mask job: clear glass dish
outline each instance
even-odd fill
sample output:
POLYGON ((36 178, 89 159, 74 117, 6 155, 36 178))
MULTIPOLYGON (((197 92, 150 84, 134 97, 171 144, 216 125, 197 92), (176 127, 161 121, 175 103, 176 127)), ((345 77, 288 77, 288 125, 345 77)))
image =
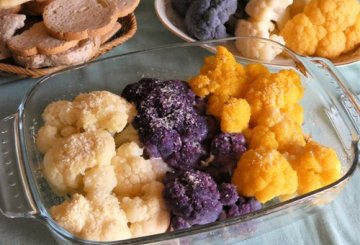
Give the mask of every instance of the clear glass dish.
MULTIPOLYGON (((42 124, 41 114, 47 104, 55 100, 73 98, 81 92, 97 90, 107 90, 119 94, 127 84, 135 82, 144 77, 154 77, 162 79, 181 79, 186 80, 198 73, 204 58, 214 51, 213 46, 218 45, 232 46, 237 39, 249 40, 248 36, 203 42, 185 43, 172 45, 110 57, 87 64, 74 67, 43 78, 31 89, 21 103, 17 113, 0 120, 0 211, 9 218, 25 217, 37 219, 44 222, 54 235, 55 239, 62 243, 90 244, 95 243, 77 238, 57 225, 48 213, 48 208, 58 202, 58 198, 51 192, 41 174, 40 169, 42 156, 38 151, 34 142, 37 131, 42 124)), ((246 215, 188 229, 133 239, 114 242, 108 242, 103 244, 142 244, 146 243, 161 244, 203 243, 207 244, 230 243, 248 238, 269 231, 307 215, 335 198, 351 177, 359 163, 359 127, 360 103, 353 90, 332 64, 324 59, 297 56, 285 47, 269 40, 252 38, 252 39, 283 51, 283 55, 292 60, 291 66, 284 67, 275 63, 265 63, 260 60, 252 60, 237 55, 238 61, 242 63, 261 62, 274 71, 286 68, 294 69, 301 75, 305 93, 302 103, 305 115, 304 132, 322 144, 335 149, 342 163, 342 174, 339 180, 329 185, 302 196, 298 196, 286 201, 271 201, 260 210, 246 215)))

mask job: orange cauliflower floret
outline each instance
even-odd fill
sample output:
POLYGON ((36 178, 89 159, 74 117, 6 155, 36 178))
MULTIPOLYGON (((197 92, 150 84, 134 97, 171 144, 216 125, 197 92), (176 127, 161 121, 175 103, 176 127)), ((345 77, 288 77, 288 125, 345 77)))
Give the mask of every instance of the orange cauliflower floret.
POLYGON ((221 116, 221 129, 223 132, 232 133, 241 133, 243 130, 247 128, 250 120, 251 110, 249 105, 247 101, 243 99, 241 99, 231 98, 223 107, 222 113, 221 116))
POLYGON ((350 50, 350 47, 353 47, 360 42, 354 34, 346 34, 357 30, 356 28, 348 29, 356 25, 357 19, 360 12, 360 3, 356 0, 311 0, 305 7, 302 13, 297 15, 286 23, 285 26, 280 33, 284 38, 287 46, 302 55, 315 55, 327 58, 334 58, 338 56, 342 53, 350 50), (351 41, 347 41, 347 38, 351 38, 351 41))
POLYGON ((113 191, 119 196, 124 196, 133 197, 137 195, 140 191, 142 186, 145 184, 155 180, 157 176, 153 170, 150 160, 147 160, 142 157, 143 149, 139 147, 136 143, 132 142, 128 143, 125 143, 118 148, 116 152, 116 156, 112 160, 112 164, 114 167, 117 179, 118 184, 113 191))
POLYGON ((195 94, 201 97, 205 97, 210 94, 225 95, 238 97, 244 93, 245 85, 246 85, 245 72, 244 68, 241 64, 237 63, 235 58, 225 47, 219 46, 217 48, 217 52, 215 56, 206 57, 203 67, 202 67, 199 75, 194 77, 190 79, 189 84, 191 88, 195 94))
POLYGON ((207 104, 207 113, 216 117, 220 119, 223 109, 224 106, 228 101, 231 97, 227 95, 224 96, 220 95, 211 94, 209 97, 207 104))
POLYGON ((113 137, 107 131, 99 130, 70 135, 70 137, 62 139, 55 144, 51 149, 46 152, 42 164, 44 176, 55 193, 62 195, 76 191, 83 186, 83 177, 87 170, 99 165, 107 165, 111 164, 111 159, 115 154, 115 145, 113 137))
POLYGON ((164 186, 161 182, 153 181, 142 186, 141 190, 138 196, 132 198, 128 197, 124 197, 120 199, 121 205, 125 212, 128 220, 131 232, 133 237, 138 237, 152 235, 160 233, 166 232, 170 224, 170 213, 165 204, 163 197, 163 192, 164 186))
POLYGON ((251 107, 251 121, 256 122, 261 113, 265 110, 268 110, 274 108, 283 109, 298 102, 302 98, 304 91, 301 82, 300 77, 295 71, 291 70, 282 70, 277 73, 272 74, 268 77, 262 77, 256 80, 256 82, 252 83, 248 91, 245 95, 245 99, 247 100, 251 107))
POLYGON ((360 12, 357 17, 357 19, 354 25, 350 26, 345 32, 346 41, 345 48, 345 52, 347 52, 355 48, 360 42, 360 12))
POLYGON ((90 199, 76 193, 71 199, 51 208, 50 212, 55 221, 66 230, 83 239, 97 241, 109 241, 127 239, 132 238, 128 225, 128 220, 123 210, 121 209, 117 198, 111 195, 106 196, 100 199, 90 199))
POLYGON ((247 132, 246 137, 249 144, 249 149, 265 148, 268 149, 277 149, 279 145, 276 139, 275 133, 271 131, 268 127, 259 125, 253 129, 247 132))
POLYGON ((282 152, 286 151, 289 148, 295 146, 305 146, 305 140, 303 135, 301 126, 294 121, 284 117, 281 121, 275 124, 271 127, 260 125, 249 131, 246 135, 249 143, 249 148, 252 149, 260 148, 261 147, 269 149, 276 149, 282 152))
POLYGON ((336 153, 333 149, 323 146, 316 142, 310 141, 303 147, 294 155, 290 155, 289 160, 292 166, 297 173, 299 181, 298 194, 304 194, 330 184, 340 178, 341 164, 338 158, 336 153))
POLYGON ((239 193, 247 197, 255 196, 258 201, 264 203, 280 195, 291 195, 296 192, 298 184, 298 180, 296 172, 291 167, 290 163, 278 151, 262 148, 255 150, 249 150, 242 155, 239 161, 232 177, 232 183, 236 186, 239 193))
POLYGON ((316 51, 319 41, 326 35, 326 31, 323 27, 314 25, 311 21, 306 15, 302 14, 298 14, 293 18, 286 23, 284 28, 281 30, 280 35, 284 37, 286 46, 298 53, 304 55, 314 55, 316 51))
POLYGON ((107 91, 93 91, 95 92, 85 93, 81 94, 76 97, 73 102, 73 106, 76 113, 78 115, 77 126, 84 129, 85 131, 90 130, 103 129, 108 131, 113 134, 114 133, 122 131, 128 122, 130 122, 136 113, 135 107, 120 96, 114 94, 107 91))
POLYGON ((272 132, 274 132, 277 141, 279 146, 278 150, 281 152, 286 151, 286 149, 290 147, 295 145, 298 146, 303 146, 305 145, 305 141, 301 126, 291 119, 285 118, 281 121, 270 128, 272 132))
POLYGON ((290 106, 288 106, 281 110, 281 112, 284 116, 285 117, 289 118, 295 122, 299 125, 303 125, 302 124, 304 120, 304 111, 303 107, 299 104, 298 103, 290 106))
POLYGON ((247 81, 251 83, 252 82, 261 77, 266 77, 270 76, 271 73, 270 72, 265 66, 259 63, 250 63, 252 64, 248 64, 245 68, 247 79, 247 81))

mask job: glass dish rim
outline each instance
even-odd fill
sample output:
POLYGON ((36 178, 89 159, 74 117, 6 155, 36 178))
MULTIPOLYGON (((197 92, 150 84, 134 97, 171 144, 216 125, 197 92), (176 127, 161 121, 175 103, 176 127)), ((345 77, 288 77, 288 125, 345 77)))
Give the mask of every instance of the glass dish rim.
MULTIPOLYGON (((355 171, 360 159, 360 143, 359 139, 353 140, 352 144, 355 150, 354 155, 355 155, 353 163, 346 173, 338 180, 328 185, 303 195, 297 196, 285 201, 260 209, 260 210, 236 217, 214 222, 209 224, 195 226, 187 229, 169 232, 148 236, 108 242, 100 242, 103 244, 127 244, 141 242, 149 243, 173 239, 202 233, 212 231, 232 225, 242 223, 275 212, 284 207, 299 203, 315 195, 320 194, 338 186, 344 182, 349 180, 355 171)), ((192 47, 204 48, 209 50, 208 44, 237 40, 238 39, 258 39, 278 45, 284 50, 293 58, 297 60, 303 56, 298 55, 280 43, 265 38, 251 37, 231 37, 229 38, 195 42, 182 42, 129 52, 99 59, 83 64, 66 68, 55 73, 46 76, 38 80, 26 94, 23 98, 18 108, 19 119, 18 124, 21 148, 21 152, 23 156, 27 156, 25 144, 25 137, 23 128, 24 112, 29 99, 40 88, 42 84, 46 82, 54 76, 58 76, 64 73, 83 68, 90 65, 106 61, 115 60, 123 57, 163 50, 170 49, 192 47)), ((42 202, 36 187, 36 181, 28 163, 28 159, 23 157, 24 168, 34 202, 37 208, 38 213, 34 218, 44 221, 51 231, 70 240, 87 244, 100 243, 95 241, 81 239, 75 236, 58 225, 52 218, 42 202)), ((243 61, 259 62, 259 60, 241 57, 243 61)), ((275 67, 283 66, 264 62, 260 63, 275 67)), ((289 68, 291 66, 284 66, 289 68)))

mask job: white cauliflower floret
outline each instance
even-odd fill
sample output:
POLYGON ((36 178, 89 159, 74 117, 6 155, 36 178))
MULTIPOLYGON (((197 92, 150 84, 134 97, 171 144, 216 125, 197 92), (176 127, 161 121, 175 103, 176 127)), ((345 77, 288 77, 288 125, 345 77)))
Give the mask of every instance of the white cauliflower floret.
POLYGON ((43 174, 55 193, 62 195, 74 192, 82 186, 82 178, 86 171, 98 165, 107 165, 111 164, 111 159, 115 154, 115 145, 114 140, 110 133, 102 130, 98 130, 71 135, 70 137, 61 139, 49 150, 46 153, 43 160, 43 174))
POLYGON ((58 130, 55 126, 47 125, 45 125, 39 129, 36 140, 37 147, 41 153, 45 154, 59 139, 58 130))
POLYGON ((141 143, 137 130, 130 124, 128 124, 123 131, 115 135, 115 143, 117 147, 125 143, 132 142, 136 142, 139 146, 141 143))
MULTIPOLYGON (((241 53, 244 57, 249 58, 258 59, 265 62, 273 60, 276 56, 283 51, 271 43, 255 39, 251 40, 244 40, 240 39, 236 41, 236 47, 241 53)), ((274 34, 270 35, 270 34, 274 29, 274 24, 270 20, 261 22, 250 21, 239 19, 237 25, 235 32, 235 36, 252 36, 270 39, 279 43, 285 44, 283 37, 274 34)))
POLYGON ((138 146, 135 142, 131 142, 122 144, 116 151, 116 156, 112 160, 112 164, 114 167, 117 178, 118 183, 114 190, 115 193, 119 196, 126 196, 133 197, 137 195, 140 191, 143 185, 152 181, 156 179, 156 176, 154 172, 150 161, 145 159, 142 157, 143 149, 138 146))
POLYGON ((164 202, 162 194, 164 188, 163 184, 157 181, 154 181, 147 184, 142 187, 140 195, 134 198, 125 197, 121 198, 120 202, 122 207, 126 214, 127 218, 130 223, 130 229, 133 237, 137 237, 151 235, 165 232, 168 228, 170 223, 170 214, 164 202))
POLYGON ((42 117, 45 123, 46 124, 54 126, 58 128, 62 128, 66 126, 73 125, 75 125, 77 118, 76 119, 76 114, 73 109, 72 102, 63 100, 59 100, 51 103, 47 106, 42 114, 42 117))
POLYGON ((72 102, 61 100, 49 104, 42 113, 42 117, 45 123, 44 126, 39 129, 36 142, 40 152, 45 153, 61 138, 66 137, 72 134, 79 132, 79 130, 74 127, 77 119, 72 106, 72 102))
POLYGON ((124 212, 121 208, 116 197, 111 195, 106 196, 101 199, 92 199, 86 198, 80 194, 74 194, 70 201, 66 201, 59 205, 55 206, 50 209, 51 215, 58 224, 68 231, 81 238, 89 240, 100 241, 111 241, 131 238, 131 233, 127 225, 128 221, 124 212))
POLYGON ((280 0, 282 1, 276 0, 250 0, 246 6, 245 9, 248 15, 257 21, 271 21, 269 20, 277 21, 281 20, 286 11, 287 7, 292 4, 293 0, 280 0))
POLYGON ((87 170, 83 178, 84 191, 87 193, 87 197, 91 197, 92 200, 96 198, 100 199, 104 196, 109 195, 117 184, 117 181, 113 165, 99 165, 94 167, 89 170, 87 170))
POLYGON ((84 129, 86 131, 90 130, 103 129, 108 131, 113 134, 122 131, 127 124, 127 123, 131 121, 136 113, 136 109, 132 104, 127 102, 124 98, 107 91, 93 91, 95 92, 85 93, 81 94, 76 97, 73 102, 73 106, 77 114, 78 118, 77 122, 77 126, 84 129))
POLYGON ((155 174, 156 180, 161 181, 162 181, 165 176, 166 172, 173 170, 168 166, 169 165, 160 158, 151 158, 148 160, 150 160, 153 170, 155 174))

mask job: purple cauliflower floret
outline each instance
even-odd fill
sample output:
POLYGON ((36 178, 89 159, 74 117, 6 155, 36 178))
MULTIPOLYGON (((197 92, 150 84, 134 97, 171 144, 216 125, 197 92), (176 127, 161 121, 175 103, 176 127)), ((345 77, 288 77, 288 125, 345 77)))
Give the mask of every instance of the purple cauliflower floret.
POLYGON ((236 165, 242 154, 247 150, 246 145, 246 141, 244 135, 239 133, 220 133, 214 137, 211 143, 211 154, 213 158, 209 165, 203 170, 208 173, 219 183, 226 182, 230 182, 231 176, 236 165))
POLYGON ((138 132, 141 140, 144 146, 145 155, 149 157, 160 157, 170 166, 175 169, 188 168, 195 168, 199 165, 200 160, 206 156, 205 143, 209 130, 208 124, 210 121, 207 116, 201 115, 197 109, 197 105, 202 102, 191 90, 186 82, 178 80, 174 80, 162 81, 158 79, 147 78, 141 80, 137 83, 127 86, 123 93, 124 97, 130 100, 136 105, 138 114, 135 117, 132 123, 134 127, 138 132))
POLYGON ((246 151, 246 141, 244 135, 240 133, 222 133, 218 135, 212 140, 211 149, 211 153, 217 158, 228 158, 235 159, 236 161, 241 157, 242 153, 246 151))
POLYGON ((226 29, 224 24, 228 21, 230 16, 236 12, 237 6, 237 0, 194 0, 191 4, 186 13, 185 20, 185 26, 188 33, 195 38, 201 40, 207 40, 212 39, 223 38, 227 36, 226 29))
POLYGON ((183 17, 185 16, 187 11, 191 4, 194 0, 171 0, 171 2, 172 8, 176 10, 179 15, 183 17))
POLYGON ((256 200, 256 199, 252 197, 250 198, 246 198, 240 195, 238 201, 234 204, 228 207, 226 211, 225 209, 225 216, 226 218, 235 217, 242 215, 261 209, 261 203, 256 200))
POLYGON ((217 220, 223 208, 223 206, 220 200, 220 194, 217 188, 217 185, 211 177, 211 176, 204 172, 192 169, 185 170, 179 170, 175 172, 168 172, 163 180, 164 184, 164 191, 163 193, 166 204, 173 216, 171 227, 176 230, 199 224, 205 224, 213 222, 217 220))
POLYGON ((129 101, 131 102, 135 102, 135 103, 142 100, 151 90, 163 82, 161 80, 153 78, 143 78, 136 83, 130 84, 125 87, 121 95, 123 97, 129 101))
POLYGON ((203 144, 199 142, 187 142, 183 144, 180 150, 178 151, 173 152, 171 155, 164 159, 167 164, 171 167, 175 169, 180 169, 197 168, 200 161, 206 154, 206 150, 203 144))
POLYGON ((239 197, 238 193, 237 192, 236 186, 230 183, 223 183, 218 186, 218 189, 220 193, 220 197, 221 203, 225 206, 229 206, 233 205, 238 201, 239 197))

